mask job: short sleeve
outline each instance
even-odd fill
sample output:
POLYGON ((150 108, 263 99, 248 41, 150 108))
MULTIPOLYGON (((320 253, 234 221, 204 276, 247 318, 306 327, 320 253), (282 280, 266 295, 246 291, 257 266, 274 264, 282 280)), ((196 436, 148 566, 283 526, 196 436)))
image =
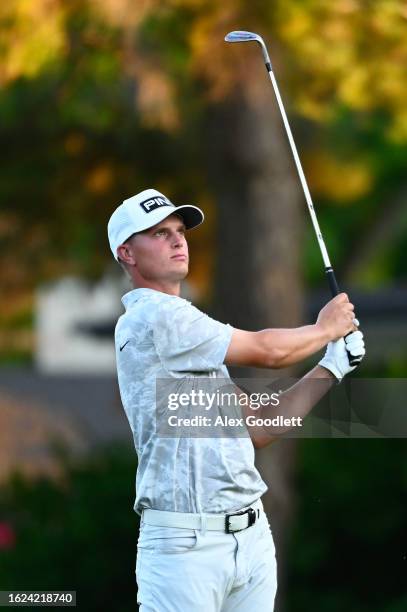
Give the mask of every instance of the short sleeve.
POLYGON ((222 366, 231 338, 234 328, 228 324, 224 324, 213 319, 181 298, 174 298, 163 301, 158 307, 153 327, 153 339, 158 356, 166 370, 176 372, 203 372, 216 370, 222 366))

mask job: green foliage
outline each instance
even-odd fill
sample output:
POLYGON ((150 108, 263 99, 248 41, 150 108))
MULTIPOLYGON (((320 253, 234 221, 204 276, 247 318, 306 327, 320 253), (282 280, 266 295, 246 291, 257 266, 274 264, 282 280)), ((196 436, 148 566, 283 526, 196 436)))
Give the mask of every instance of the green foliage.
POLYGON ((17 349, 13 349, 7 348, 8 349, 0 352, 0 366, 33 366, 33 357, 32 350, 17 349))
POLYGON ((135 563, 138 528, 138 517, 133 510, 136 462, 134 452, 120 446, 113 445, 99 450, 94 457, 79 465, 66 465, 66 477, 61 485, 45 479, 32 483, 16 474, 1 492, 0 505, 0 520, 7 520, 16 531, 16 546, 10 550, 0 551, 0 589, 5 590, 10 589, 39 590, 76 590, 78 608, 90 612, 108 609, 126 612, 136 609, 135 563))
MULTIPOLYGON (((405 506, 402 492, 407 485, 407 469, 404 440, 303 440, 301 446, 297 488, 300 501, 288 558, 287 612, 295 612, 310 609, 320 612, 328 610, 358 612, 401 612, 406 603, 404 578, 407 564, 405 506)), ((16 474, 1 491, 0 520, 10 523, 16 532, 16 547, 0 552, 0 589, 54 589, 77 590, 78 607, 91 612, 103 609, 113 609, 125 612, 136 609, 136 586, 134 573, 138 524, 138 517, 132 509, 134 495, 135 453, 121 446, 111 446, 100 450, 95 456, 78 465, 66 463, 66 477, 60 485, 45 479, 31 483, 16 474)))
MULTIPOLYGON (((321 195, 309 180, 331 255, 339 267, 346 266, 351 249, 370 228, 366 220, 380 222, 380 208, 391 206, 395 191, 404 182, 405 138, 405 103, 403 7, 397 0, 362 9, 357 2, 278 2, 275 8, 261 3, 184 1, 175 2, 152 2, 145 6, 116 4, 107 0, 47 3, 13 2, 3 9, 0 31, 5 36, 1 54, 4 70, 0 101, 0 140, 7 155, 0 170, 1 230, 5 252, 20 247, 18 265, 21 283, 29 287, 60 275, 74 273, 97 279, 112 259, 106 242, 106 222, 115 204, 140 188, 154 184, 173 193, 184 192, 188 198, 209 200, 205 165, 205 114, 209 104, 220 100, 236 77, 241 88, 243 75, 236 68, 232 49, 222 42, 223 33, 243 22, 268 38, 287 106, 298 110, 298 126, 294 130, 301 151, 321 150, 339 163, 336 177, 321 195), (357 178, 360 194, 346 201, 346 209, 338 195, 344 184, 357 178), (348 167, 345 180, 341 176, 341 163, 349 159, 359 160, 360 169, 348 167), (303 130, 304 117, 309 119, 303 130)), ((407 232, 403 226, 396 241, 382 248, 371 270, 361 272, 361 279, 370 286, 405 276, 402 254, 407 232)), ((304 269, 308 283, 320 282, 320 261, 311 236, 304 250, 304 269)), ((12 281, 3 271, 0 280, 7 287, 12 281)), ((310 159, 316 176, 324 173, 310 159)), ((253 75, 243 74, 248 83, 253 75)))
MULTIPOLYGON (((334 151, 336 155, 343 159, 364 159, 372 175, 372 184, 367 193, 351 200, 344 205, 333 196, 314 197, 320 225, 330 253, 339 273, 342 267, 349 266, 361 243, 373 228, 386 219, 404 187, 405 163, 407 148, 405 143, 389 141, 386 135, 390 120, 381 111, 369 114, 356 112, 342 106, 330 123, 320 127, 316 124, 306 125, 306 131, 313 130, 313 147, 327 151, 334 151)), ((358 275, 357 283, 366 287, 375 288, 393 280, 401 283, 405 278, 405 266, 403 266, 403 256, 407 233, 407 216, 405 212, 392 231, 392 241, 384 244, 358 275)), ((321 264, 320 255, 311 227, 307 224, 303 262, 303 272, 308 284, 316 285, 320 283, 321 275, 321 264)))
POLYGON ((307 609, 324 612, 328 610, 355 612, 395 612, 406 607, 405 579, 407 564, 406 534, 407 528, 403 491, 407 483, 407 469, 404 440, 302 440, 300 448, 298 483, 300 493, 299 512, 291 540, 287 597, 287 609, 291 612, 301 612, 307 609))

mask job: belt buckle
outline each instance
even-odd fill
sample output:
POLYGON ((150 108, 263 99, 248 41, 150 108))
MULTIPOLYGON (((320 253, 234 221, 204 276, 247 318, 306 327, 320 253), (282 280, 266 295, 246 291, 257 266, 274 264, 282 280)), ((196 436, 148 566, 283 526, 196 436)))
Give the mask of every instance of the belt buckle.
POLYGON ((248 508, 248 509, 230 514, 226 514, 225 519, 225 533, 233 533, 241 531, 253 525, 256 521, 256 511, 252 507, 248 508), (240 516, 245 514, 249 515, 248 516, 248 525, 240 529, 230 529, 230 518, 234 516, 240 516))

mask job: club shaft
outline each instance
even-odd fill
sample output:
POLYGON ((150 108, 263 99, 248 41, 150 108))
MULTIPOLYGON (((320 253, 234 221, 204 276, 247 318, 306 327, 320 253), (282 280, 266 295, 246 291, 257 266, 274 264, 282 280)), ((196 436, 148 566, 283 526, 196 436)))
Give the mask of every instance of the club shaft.
POLYGON ((329 257, 322 235, 316 215, 311 197, 301 163, 285 111, 276 80, 272 70, 268 70, 268 71, 274 91, 287 135, 298 173, 311 218, 322 256, 325 267, 327 272, 332 269, 329 257))
MULTIPOLYGON (((334 297, 339 294, 340 290, 333 270, 321 232, 314 208, 312 200, 296 147, 288 121, 279 90, 270 62, 266 63, 266 68, 270 77, 290 145, 309 211, 322 256, 328 281, 332 296, 334 297)), ((347 352, 350 365, 357 365, 360 361, 360 356, 353 356, 348 350, 347 352)))

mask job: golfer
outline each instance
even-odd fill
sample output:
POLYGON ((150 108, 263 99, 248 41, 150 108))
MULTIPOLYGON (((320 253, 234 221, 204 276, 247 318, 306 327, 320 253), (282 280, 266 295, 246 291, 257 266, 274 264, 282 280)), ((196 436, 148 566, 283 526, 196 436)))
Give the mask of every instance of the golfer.
MULTIPOLYGON (((200 376, 228 378, 227 365, 278 368, 293 365, 328 345, 325 357, 296 386, 291 398, 298 400, 302 386, 310 377, 326 380, 326 389, 351 371, 346 348, 354 355, 364 355, 363 335, 355 328, 354 309, 345 294, 338 295, 321 310, 315 324, 292 329, 267 329, 255 332, 244 331, 212 319, 180 296, 180 283, 187 276, 189 260, 186 231, 202 223, 204 216, 200 209, 190 205, 176 206, 165 196, 154 189, 147 189, 123 202, 113 213, 108 224, 108 236, 113 255, 128 275, 134 288, 122 297, 125 311, 116 324, 115 337, 118 378, 122 402, 132 431, 138 459, 135 511, 141 515, 136 567, 139 606, 142 612, 272 612, 277 587, 275 547, 261 499, 267 488, 254 464, 254 448, 266 445, 276 438, 262 427, 251 427, 246 437, 159 437, 156 432, 156 379, 169 379, 191 388, 200 376)), ((317 396, 298 409, 298 401, 293 401, 296 414, 309 412, 317 396)), ((265 417, 273 407, 265 405, 258 414, 265 417)))

